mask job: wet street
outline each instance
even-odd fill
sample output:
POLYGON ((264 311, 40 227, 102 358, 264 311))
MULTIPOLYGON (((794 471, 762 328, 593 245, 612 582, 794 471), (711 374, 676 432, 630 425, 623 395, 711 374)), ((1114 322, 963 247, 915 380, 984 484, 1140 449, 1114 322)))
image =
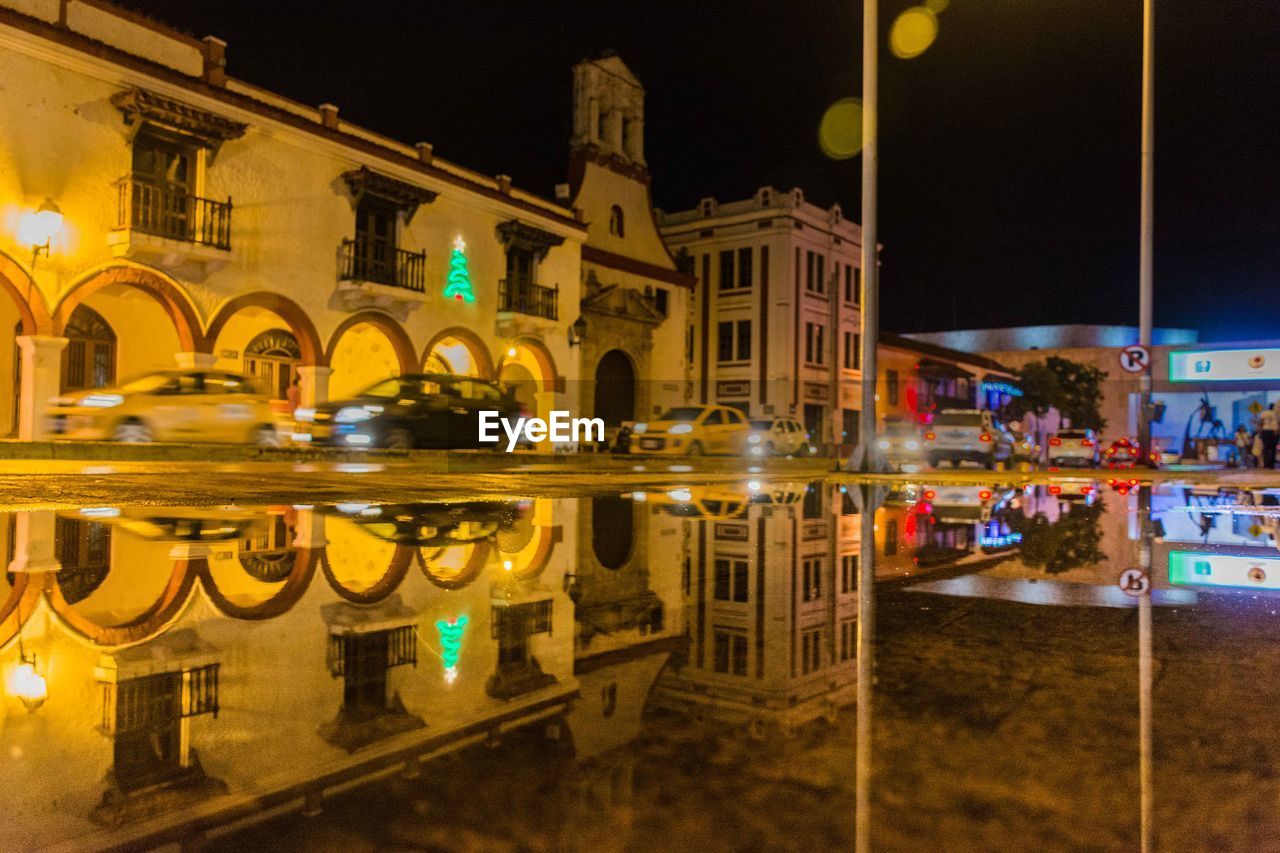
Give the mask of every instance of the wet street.
POLYGON ((140 499, 8 511, 0 526, 9 565, 0 613, 5 651, 0 756, 5 765, 3 849, 126 849, 433 850, 853 849, 859 760, 870 760, 870 839, 878 850, 1135 850, 1146 824, 1154 850, 1279 850, 1280 727, 1267 712, 1280 698, 1273 646, 1280 637, 1279 493, 1265 488, 1162 482, 1150 488, 1091 472, 1016 485, 931 475, 866 490, 850 479, 685 480, 668 482, 612 493, 567 482, 532 497, 441 490, 398 502, 356 493, 275 503, 161 505, 140 499), (857 611, 874 603, 874 676, 858 670, 857 611), (859 676, 870 686, 870 742, 859 743, 855 722, 859 676), (861 538, 864 500, 875 504, 871 540, 861 538), (858 574, 870 568, 877 583, 861 590, 858 574))

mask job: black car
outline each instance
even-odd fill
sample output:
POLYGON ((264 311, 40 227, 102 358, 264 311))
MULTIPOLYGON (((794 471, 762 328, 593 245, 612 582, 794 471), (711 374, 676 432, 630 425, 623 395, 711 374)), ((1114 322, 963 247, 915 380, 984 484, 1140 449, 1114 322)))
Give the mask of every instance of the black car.
POLYGON ((314 443, 351 447, 416 448, 479 448, 479 412, 498 411, 500 417, 514 419, 520 415, 521 407, 511 391, 498 382, 471 377, 445 374, 419 374, 394 377, 377 383, 354 398, 329 402, 316 407, 313 413, 300 411, 295 415, 302 421, 311 420, 310 434, 314 443))

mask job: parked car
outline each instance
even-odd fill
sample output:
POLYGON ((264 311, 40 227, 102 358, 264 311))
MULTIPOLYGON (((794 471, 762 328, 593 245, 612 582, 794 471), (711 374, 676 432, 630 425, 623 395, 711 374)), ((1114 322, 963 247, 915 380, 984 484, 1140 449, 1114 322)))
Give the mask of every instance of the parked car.
POLYGON ((1097 467, 1100 457, 1097 434, 1092 429, 1068 429, 1055 432, 1048 440, 1049 445, 1047 454, 1050 465, 1060 467, 1076 466, 1083 467, 1097 467))
POLYGON ((1013 438, 1013 463, 1024 470, 1033 470, 1039 461, 1041 448, 1030 436, 1024 433, 1011 430, 1010 432, 1013 438))
POLYGON ((936 467, 942 462, 949 462, 956 466, 965 461, 975 462, 989 469, 1007 466, 1012 457, 1014 441, 1010 433, 989 410, 965 409, 944 409, 936 415, 924 433, 926 456, 930 466, 936 467))
POLYGON ((246 376, 228 372, 202 369, 163 371, 147 374, 115 387, 90 389, 52 399, 47 409, 48 427, 52 437, 87 440, 248 443, 274 447, 279 441, 270 402, 246 376))
POLYGON ((521 407, 510 390, 494 381, 448 374, 417 374, 390 378, 377 383, 353 398, 325 403, 312 410, 298 409, 294 415, 314 444, 401 449, 424 448, 448 449, 490 447, 479 442, 479 411, 498 411, 503 418, 513 419, 520 416, 521 407))
POLYGON ((631 444, 631 453, 675 455, 727 454, 740 456, 746 452, 751 427, 746 418, 738 409, 719 405, 695 405, 672 408, 653 421, 636 423, 631 444))
MULTIPOLYGON (((1138 464, 1141 458, 1141 451, 1137 441, 1126 437, 1121 437, 1112 442, 1102 456, 1102 460, 1107 468, 1131 468, 1138 464)), ((1153 451, 1150 455, 1151 463, 1157 467, 1160 463, 1160 455, 1158 451, 1153 451)))
POLYGON ((878 446, 883 458, 891 470, 901 470, 915 466, 922 466, 925 460, 923 435, 917 424, 906 422, 892 422, 886 424, 879 433, 878 446))
POLYGON ((779 456, 808 455, 810 451, 809 434, 799 422, 792 418, 758 418, 749 420, 750 432, 747 438, 749 456, 779 456))

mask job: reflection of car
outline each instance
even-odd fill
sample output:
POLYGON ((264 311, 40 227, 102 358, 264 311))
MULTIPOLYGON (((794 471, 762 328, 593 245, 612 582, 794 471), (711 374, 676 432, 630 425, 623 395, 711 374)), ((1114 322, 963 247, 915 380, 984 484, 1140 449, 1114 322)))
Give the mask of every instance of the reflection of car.
POLYGON ((502 418, 514 419, 520 415, 520 405, 508 389, 494 381, 446 374, 424 374, 395 377, 378 383, 351 399, 326 403, 311 410, 298 409, 294 416, 302 423, 310 422, 309 433, 314 443, 404 449, 420 447, 451 448, 474 448, 482 446, 479 441, 479 411, 497 411, 502 418))
POLYGON ((741 517, 751 498, 750 491, 742 491, 729 486, 694 486, 673 488, 665 492, 648 493, 644 499, 675 516, 719 519, 723 520, 741 517))
POLYGON ((635 425, 631 448, 632 453, 680 455, 698 455, 710 453, 739 455, 745 453, 751 429, 745 417, 738 409, 719 405, 699 405, 673 408, 660 415, 656 420, 635 425))
MULTIPOLYGON (((1141 451, 1137 441, 1126 437, 1122 437, 1112 442, 1102 456, 1103 463, 1109 468, 1125 468, 1134 467, 1139 461, 1141 457, 1141 451)), ((1153 452, 1151 456, 1152 463, 1159 464, 1159 453, 1153 452)))
POLYGON ((1049 438, 1048 457, 1051 465, 1062 467, 1074 465, 1084 467, 1097 466, 1099 459, 1099 451, 1096 433, 1090 429, 1069 429, 1056 432, 1049 438))
POLYGON ((1013 439, 1013 452, 1012 459, 1014 463, 1024 466, 1026 470, 1032 470, 1040 457, 1040 446, 1033 441, 1027 434, 1011 430, 1010 433, 1013 439))
POLYGON ((751 431, 747 438, 749 455, 757 456, 807 454, 809 451, 808 434, 800 423, 791 418, 756 418, 749 421, 751 431))
POLYGON ((372 535, 385 541, 420 547, 444 547, 486 540, 500 532, 511 530, 528 506, 519 503, 500 501, 472 501, 461 503, 431 503, 395 505, 341 504, 325 509, 325 513, 351 519, 372 535))
POLYGON ((984 522, 990 520, 995 510, 1018 494, 1013 488, 1000 486, 924 485, 918 497, 930 506, 934 517, 943 522, 984 522))
POLYGON ((879 433, 878 446, 887 465, 892 469, 900 469, 905 466, 922 465, 924 461, 923 438, 919 429, 913 423, 895 422, 886 424, 879 433))
POLYGON ((54 437, 131 442, 168 441, 248 442, 271 447, 278 441, 268 397, 258 392, 249 379, 236 373, 211 370, 176 370, 150 373, 117 387, 92 389, 53 399, 48 409, 49 428, 54 437))
POLYGON ((1061 500, 1072 501, 1082 501, 1087 505, 1091 505, 1098 497, 1098 484, 1092 480, 1063 478, 1054 480, 1047 484, 1045 488, 1048 494, 1061 500))
POLYGON ((964 461, 976 462, 990 469, 1007 464, 1012 457, 1014 441, 1010 433, 988 410, 966 409, 945 409, 935 416, 924 434, 926 454, 929 464, 934 467, 945 461, 956 465, 964 461))
POLYGON ((212 542, 242 538, 256 529, 264 528, 269 517, 267 508, 168 507, 164 508, 134 507, 91 507, 72 512, 58 513, 61 517, 109 525, 148 540, 212 542))

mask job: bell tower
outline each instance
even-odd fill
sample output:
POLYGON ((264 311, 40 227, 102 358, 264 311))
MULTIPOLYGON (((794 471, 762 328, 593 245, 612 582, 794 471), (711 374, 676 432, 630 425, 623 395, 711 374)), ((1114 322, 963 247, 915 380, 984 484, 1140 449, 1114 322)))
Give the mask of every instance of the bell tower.
POLYGON ((645 168, 643 140, 644 122, 644 89, 622 60, 611 50, 597 58, 580 62, 574 68, 574 127, 571 149, 589 149, 601 155, 641 169, 645 168))

